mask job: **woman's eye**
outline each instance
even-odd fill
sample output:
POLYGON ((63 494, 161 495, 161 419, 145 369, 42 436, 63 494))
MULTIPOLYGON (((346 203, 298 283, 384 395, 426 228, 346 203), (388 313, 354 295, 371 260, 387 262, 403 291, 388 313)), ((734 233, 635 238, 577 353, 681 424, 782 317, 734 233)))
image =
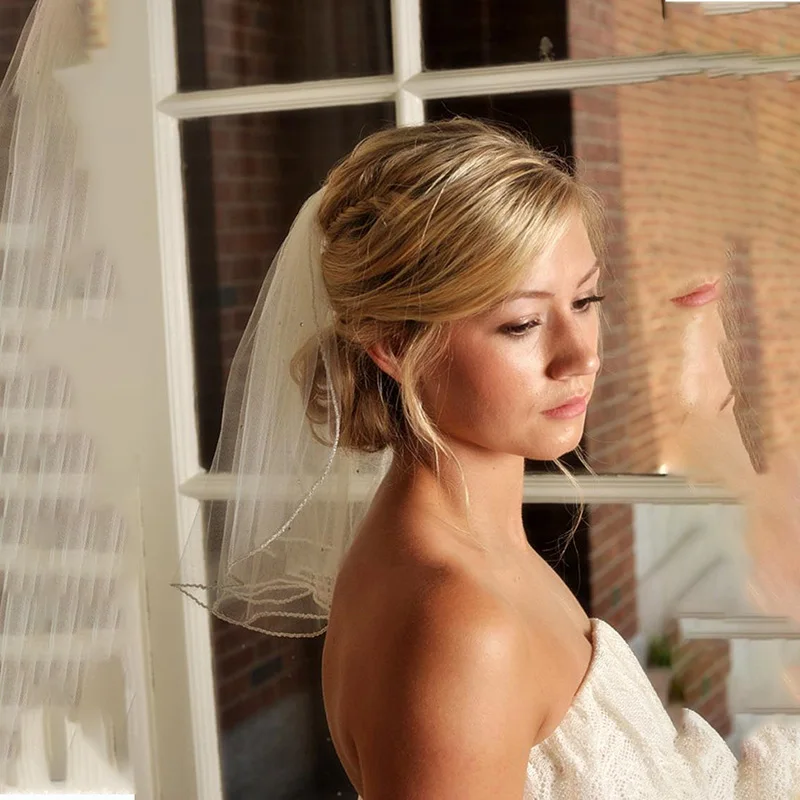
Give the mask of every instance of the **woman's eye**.
POLYGON ((591 305, 600 303, 605 299, 605 295, 593 295, 577 300, 573 305, 577 311, 586 311, 591 305))
POLYGON ((541 324, 538 320, 531 320, 521 324, 504 326, 503 332, 513 336, 522 336, 533 329, 537 327, 541 324))

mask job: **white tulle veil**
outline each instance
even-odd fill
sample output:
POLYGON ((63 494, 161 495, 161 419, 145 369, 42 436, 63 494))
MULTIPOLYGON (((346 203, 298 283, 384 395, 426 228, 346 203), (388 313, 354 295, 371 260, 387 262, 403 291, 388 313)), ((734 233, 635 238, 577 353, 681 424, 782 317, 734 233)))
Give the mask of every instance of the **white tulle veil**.
POLYGON ((314 636, 325 630, 335 578, 360 520, 387 463, 387 454, 365 455, 344 451, 339 444, 340 410, 331 375, 337 368, 337 354, 329 336, 333 315, 320 271, 320 256, 324 245, 317 219, 323 188, 306 201, 271 266, 232 364, 226 391, 221 432, 211 472, 227 498, 206 504, 194 534, 205 536, 208 578, 176 584, 181 590, 224 620, 269 633, 291 636, 314 636), (292 376, 292 359, 301 349, 317 368, 298 382, 292 376), (313 389, 313 398, 325 411, 326 418, 312 428, 306 413, 313 389))

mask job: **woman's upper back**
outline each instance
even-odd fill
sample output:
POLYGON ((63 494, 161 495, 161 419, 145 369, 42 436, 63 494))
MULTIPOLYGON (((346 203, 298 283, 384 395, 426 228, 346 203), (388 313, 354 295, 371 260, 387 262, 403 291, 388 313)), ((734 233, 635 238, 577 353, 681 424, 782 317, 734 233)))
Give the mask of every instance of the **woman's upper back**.
POLYGON ((334 743, 353 784, 366 796, 504 797, 519 797, 523 788, 530 748, 554 729, 567 709, 586 671, 592 648, 581 633, 581 614, 558 596, 567 589, 532 552, 487 553, 446 527, 434 531, 430 519, 422 536, 417 526, 385 521, 380 532, 367 524, 353 546, 338 579, 325 648, 323 683, 327 715, 334 743))

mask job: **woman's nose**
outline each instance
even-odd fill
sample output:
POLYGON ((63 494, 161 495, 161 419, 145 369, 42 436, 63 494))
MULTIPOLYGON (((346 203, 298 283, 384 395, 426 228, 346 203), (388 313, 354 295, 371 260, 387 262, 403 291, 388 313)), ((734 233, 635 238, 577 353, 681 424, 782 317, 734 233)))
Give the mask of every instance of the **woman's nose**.
POLYGON ((549 369, 549 378, 556 380, 561 380, 567 378, 594 375, 600 370, 600 359, 598 351, 598 330, 596 325, 583 325, 577 322, 563 325, 555 337, 549 369))

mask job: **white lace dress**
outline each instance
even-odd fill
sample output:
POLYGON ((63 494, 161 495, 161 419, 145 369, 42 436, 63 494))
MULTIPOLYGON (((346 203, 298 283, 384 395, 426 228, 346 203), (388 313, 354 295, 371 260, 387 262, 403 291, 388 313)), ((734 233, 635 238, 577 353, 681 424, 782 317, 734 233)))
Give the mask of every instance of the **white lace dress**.
POLYGON ((767 724, 743 744, 740 764, 716 731, 697 714, 684 709, 682 726, 677 731, 627 642, 611 627, 600 620, 592 620, 593 655, 586 677, 559 727, 545 740, 530 751, 524 800, 657 800, 723 800, 798 800, 800 796, 800 726, 767 724))

